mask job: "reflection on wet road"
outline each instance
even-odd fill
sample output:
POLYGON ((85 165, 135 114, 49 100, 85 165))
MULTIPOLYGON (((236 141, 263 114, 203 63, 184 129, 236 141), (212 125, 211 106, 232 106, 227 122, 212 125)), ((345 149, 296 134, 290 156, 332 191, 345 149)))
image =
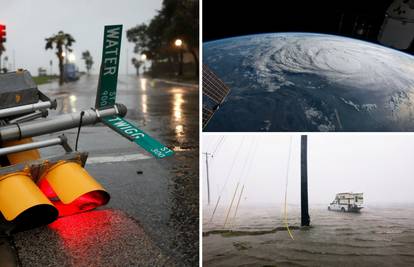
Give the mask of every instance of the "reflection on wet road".
MULTIPOLYGON (((133 120, 140 126, 148 126, 151 133, 168 142, 179 150, 182 149, 190 149, 198 144, 198 87, 194 86, 177 85, 173 85, 146 78, 140 78, 133 76, 121 76, 118 83, 118 87, 117 102, 124 104, 128 107, 128 113, 126 117, 133 120)), ((66 84, 59 89, 55 83, 41 86, 41 90, 50 96, 56 98, 58 102, 58 109, 50 114, 53 115, 79 111, 82 109, 87 109, 94 106, 97 83, 97 76, 90 76, 84 77, 79 82, 66 84)))
MULTIPOLYGON (((93 161, 86 165, 88 172, 100 182, 112 196, 108 205, 100 209, 101 214, 93 213, 85 213, 76 217, 82 221, 82 225, 78 224, 76 219, 62 218, 49 226, 18 234, 15 240, 22 262, 30 262, 37 254, 37 249, 31 240, 36 240, 49 250, 68 249, 64 262, 70 262, 69 265, 86 266, 90 263, 108 265, 147 265, 163 265, 166 260, 171 265, 170 259, 179 266, 191 266, 198 265, 199 214, 198 207, 198 102, 198 86, 171 84, 146 78, 140 78, 133 76, 119 76, 117 102, 128 106, 127 119, 156 139, 177 152, 173 157, 160 160, 148 157, 148 153, 101 124, 82 128, 79 143, 80 150, 90 151, 90 158, 106 157, 104 163, 93 161), (129 255, 132 249, 137 249, 125 235, 129 231, 130 236, 147 234, 166 257, 158 257, 156 262, 145 261, 135 262, 133 256, 129 262, 116 257, 122 254, 129 255), (100 238, 100 232, 110 240, 109 245, 103 242, 104 246, 119 246, 103 253, 94 261, 77 256, 77 244, 90 248, 91 244, 100 238), (72 235, 76 235, 83 228, 91 234, 84 238, 80 235, 80 240, 73 240, 72 235), (110 162, 110 157, 124 156, 138 160, 110 162), (94 222, 87 216, 91 216, 110 224, 101 223, 99 229, 94 229, 94 222), (127 215, 113 217, 111 211, 124 213, 127 215), (129 227, 131 221, 127 217, 138 224, 134 227, 129 227), (121 232, 122 238, 113 243, 117 236, 121 232), (143 233, 135 233, 142 225, 143 233), (130 157, 133 155, 143 155, 138 157, 130 157), (65 224, 72 225, 65 229, 65 224), (51 238, 54 242, 46 242, 51 238), (59 248, 49 248, 55 245, 59 248)), ((43 92, 52 98, 57 98, 58 109, 50 112, 50 116, 85 110, 94 106, 97 83, 97 76, 84 76, 78 82, 66 84, 60 88, 54 83, 39 87, 43 92)), ((76 135, 76 129, 64 131, 72 145, 76 135)), ((42 150, 42 155, 62 153, 55 147, 42 150)), ((41 262, 46 265, 60 263, 52 260, 41 262)), ((157 250, 152 250, 150 245, 151 255, 155 255, 157 250)), ((102 245, 103 239, 97 242, 102 245)))
POLYGON ((153 266, 172 265, 168 258, 162 255, 160 250, 146 235, 139 224, 122 212, 118 210, 104 209, 78 214, 62 218, 54 222, 47 227, 34 229, 27 236, 25 232, 17 234, 16 240, 16 245, 19 252, 20 260, 23 266, 117 266, 124 265, 133 266, 138 263, 147 263, 153 266))

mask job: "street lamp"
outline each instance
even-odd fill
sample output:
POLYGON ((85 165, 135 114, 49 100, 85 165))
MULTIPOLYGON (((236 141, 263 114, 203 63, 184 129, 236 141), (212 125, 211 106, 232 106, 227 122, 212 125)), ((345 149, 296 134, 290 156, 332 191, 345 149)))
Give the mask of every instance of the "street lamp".
POLYGON ((70 53, 68 56, 68 59, 70 63, 74 63, 76 59, 76 57, 74 53, 70 53))
POLYGON ((181 47, 183 43, 181 39, 176 39, 174 44, 176 45, 174 46, 181 47))
POLYGON ((180 77, 183 73, 183 41, 181 39, 177 38, 174 43, 174 44, 178 49, 179 47, 179 67, 178 74, 180 77))
POLYGON ((147 59, 147 55, 145 54, 141 54, 141 60, 144 61, 147 59))

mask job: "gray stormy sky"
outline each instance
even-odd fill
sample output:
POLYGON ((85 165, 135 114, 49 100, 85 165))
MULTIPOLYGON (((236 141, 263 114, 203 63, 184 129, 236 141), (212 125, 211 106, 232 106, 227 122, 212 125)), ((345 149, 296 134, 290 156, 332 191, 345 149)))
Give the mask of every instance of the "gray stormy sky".
POLYGON ((104 25, 113 24, 123 24, 122 49, 120 57, 120 74, 125 74, 127 70, 126 52, 129 52, 128 66, 130 74, 135 72, 134 68, 130 63, 133 53, 133 44, 127 42, 125 33, 127 29, 144 22, 148 23, 161 7, 162 0, 119 0, 115 1, 103 0, 73 0, 69 1, 57 0, 0 0, 0 22, 7 25, 7 41, 5 45, 7 50, 2 58, 7 55, 9 59, 9 63, 13 63, 13 49, 15 53, 16 68, 28 69, 33 75, 37 75, 37 67, 45 67, 49 73, 49 61, 53 59, 53 72, 58 73, 57 58, 52 50, 45 51, 45 39, 60 30, 72 34, 76 40, 73 47, 76 58, 76 63, 81 70, 85 70, 84 63, 81 59, 81 53, 86 50, 91 51, 94 61, 93 72, 98 73, 101 57, 104 25))
MULTIPOLYGON (((334 199, 336 193, 349 191, 358 192, 363 192, 366 205, 377 203, 414 203, 414 166, 413 162, 414 154, 414 137, 407 135, 313 135, 308 137, 309 197, 310 204, 327 204, 334 199)), ((218 193, 223 190, 222 197, 223 203, 229 202, 234 193, 236 185, 239 180, 246 185, 243 197, 245 203, 284 203, 284 197, 290 140, 291 136, 285 135, 243 135, 227 136, 217 150, 214 156, 209 162, 212 204, 217 200, 218 193), (244 143, 240 149, 230 176, 232 162, 244 137, 244 143), (227 185, 223 187, 228 176, 227 185)), ((288 184, 288 204, 300 204, 300 136, 292 136, 292 148, 288 184)), ((204 135, 202 143, 202 151, 214 152, 221 135, 204 135)), ((205 156, 202 156, 202 182, 203 206, 207 203, 205 156)))

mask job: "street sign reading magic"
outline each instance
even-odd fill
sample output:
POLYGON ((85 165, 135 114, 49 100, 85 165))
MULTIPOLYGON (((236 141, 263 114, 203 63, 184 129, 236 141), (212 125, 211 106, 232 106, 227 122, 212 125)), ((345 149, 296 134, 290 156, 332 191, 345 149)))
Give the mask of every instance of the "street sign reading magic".
MULTIPOLYGON (((110 26, 105 26, 103 48, 102 60, 98 85, 97 96, 95 106, 97 108, 102 108, 115 105, 119 63, 119 59, 122 34, 122 25, 108 25, 110 26)), ((140 129, 124 119, 117 116, 110 116, 101 118, 101 121, 114 130, 143 148, 157 158, 163 158, 175 154, 172 150, 157 141, 140 129)))

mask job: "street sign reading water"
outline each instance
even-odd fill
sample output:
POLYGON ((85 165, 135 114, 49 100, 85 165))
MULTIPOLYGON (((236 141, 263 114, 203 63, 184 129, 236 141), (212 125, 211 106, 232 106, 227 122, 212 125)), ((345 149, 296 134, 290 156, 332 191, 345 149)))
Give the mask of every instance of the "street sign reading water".
MULTIPOLYGON (((115 105, 119 63, 119 59, 122 34, 122 25, 108 25, 110 26, 105 26, 102 59, 95 108, 101 108, 115 105)), ((123 136, 134 142, 149 152, 157 158, 162 158, 173 155, 175 153, 170 149, 163 145, 129 122, 122 118, 117 116, 110 116, 101 118, 102 122, 123 136)))
POLYGON ((97 96, 95 106, 99 108, 110 106, 113 106, 115 103, 116 95, 119 60, 121 43, 122 35, 122 25, 110 25, 105 27, 104 34, 103 49, 100 73, 99 79, 97 96))

